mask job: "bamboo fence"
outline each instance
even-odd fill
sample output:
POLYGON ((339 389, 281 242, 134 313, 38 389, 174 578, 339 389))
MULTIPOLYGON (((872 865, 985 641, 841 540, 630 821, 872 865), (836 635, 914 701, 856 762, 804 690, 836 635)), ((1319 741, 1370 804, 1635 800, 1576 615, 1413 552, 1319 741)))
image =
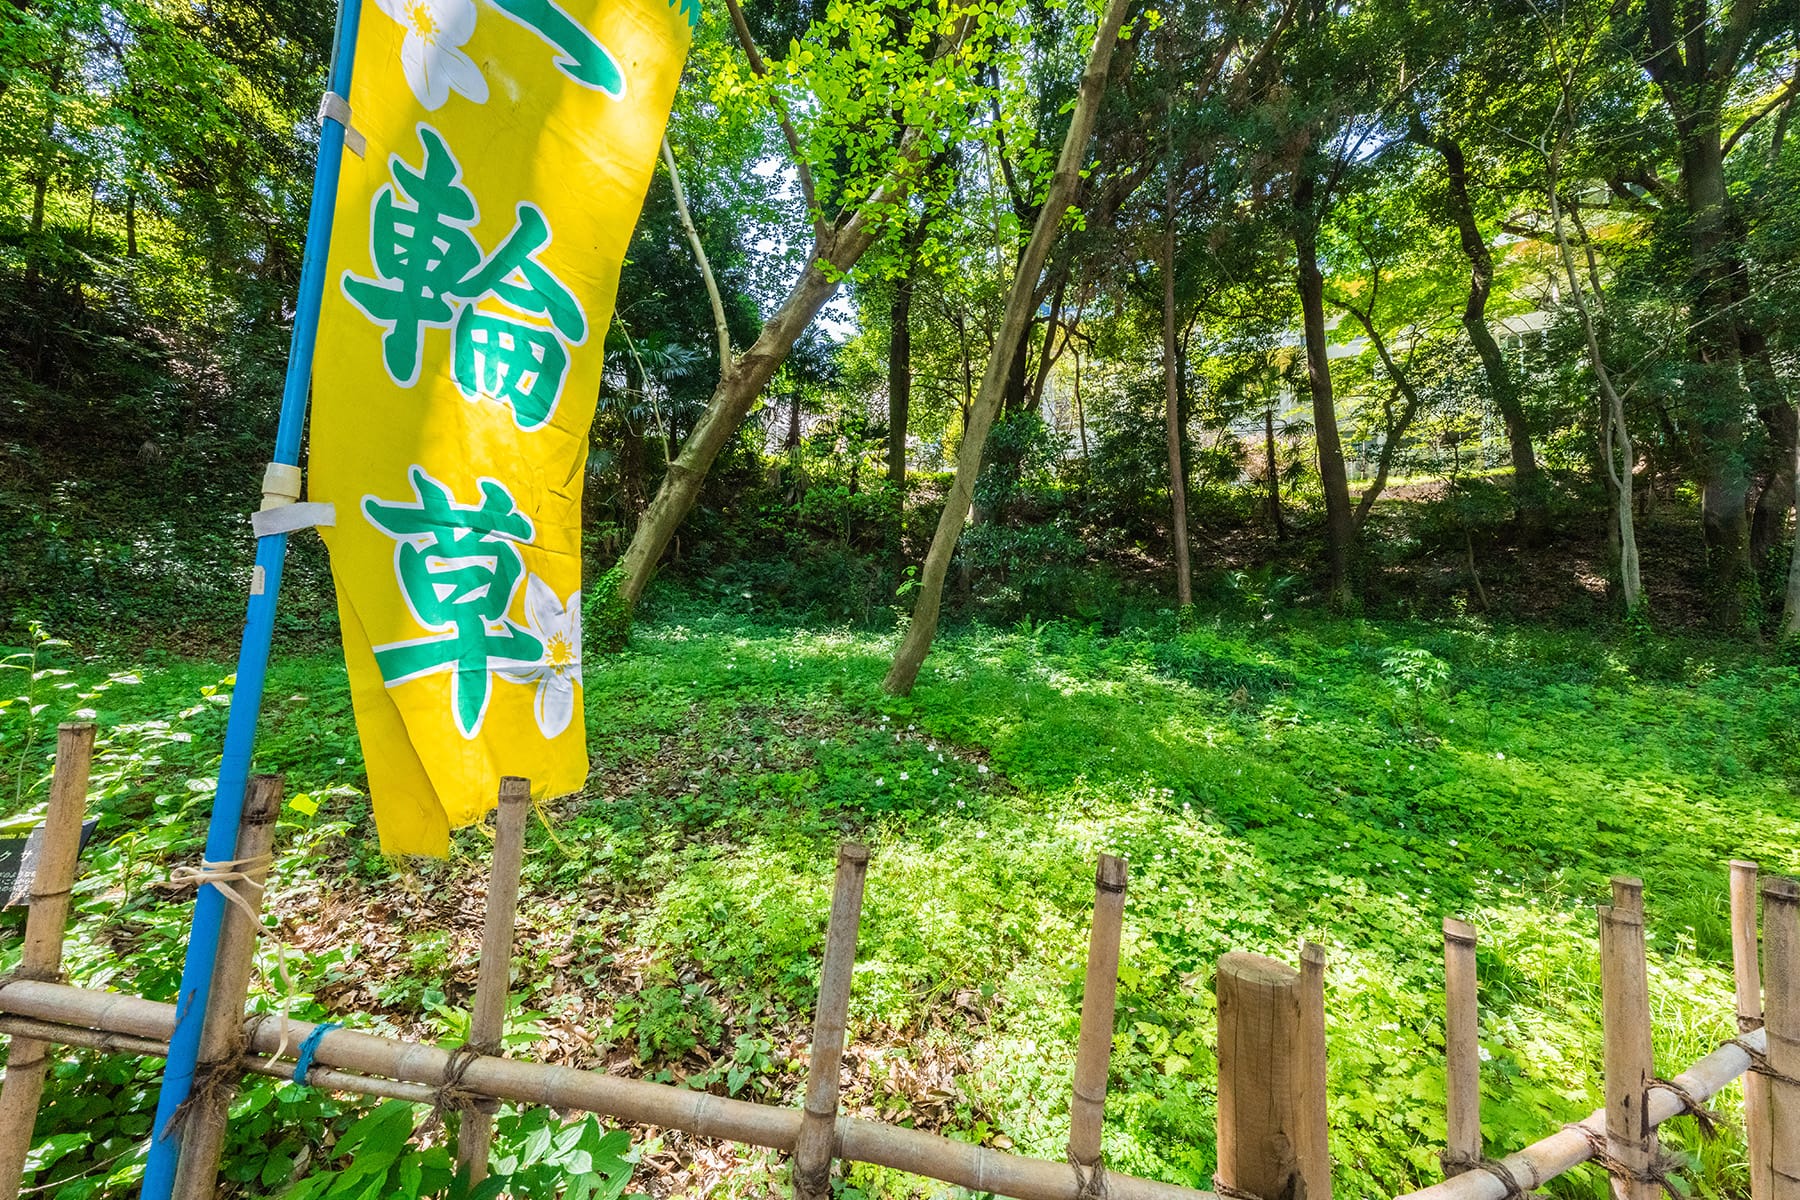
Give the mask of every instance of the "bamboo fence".
MULTIPOLYGON (((209 999, 194 1101, 180 1114, 179 1200, 214 1196, 229 1100, 243 1074, 294 1077, 314 1087, 455 1109, 463 1115, 458 1160, 478 1179, 485 1173, 496 1104, 540 1105, 775 1149, 791 1155, 795 1200, 827 1200, 834 1161, 869 1163, 1017 1200, 1329 1200, 1323 950, 1303 944, 1298 970, 1258 955, 1227 953, 1218 967, 1218 1173, 1211 1193, 1111 1172, 1101 1154, 1127 873, 1124 859, 1100 856, 1072 1093, 1068 1159, 1054 1163, 840 1113, 839 1083, 868 852, 851 843, 839 850, 804 1103, 798 1108, 750 1102, 684 1088, 505 1057, 500 1054, 529 784, 504 780, 470 1040, 450 1049, 296 1020, 243 1015, 281 784, 266 776, 254 781, 233 869, 204 880, 231 896, 215 990, 209 999)), ((1445 920, 1447 1178, 1402 1200, 1513 1200, 1583 1163, 1597 1160, 1609 1173, 1615 1200, 1648 1200, 1665 1188, 1670 1168, 1656 1136, 1660 1124, 1692 1112, 1738 1078, 1745 1078, 1752 1200, 1800 1200, 1800 883, 1776 877, 1758 883, 1755 863, 1730 864, 1736 1013, 1741 1034, 1669 1081, 1653 1074, 1641 882, 1615 878, 1611 905, 1600 908, 1605 1108, 1497 1162, 1484 1157, 1480 1120, 1476 930, 1463 920, 1445 920), (1760 962, 1756 898, 1763 906, 1760 962)), ((63 728, 22 968, 0 982, 0 1033, 13 1038, 11 1064, 0 1083, 0 1200, 18 1196, 50 1044, 144 1056, 166 1056, 175 1014, 171 1005, 56 982, 93 738, 91 726, 63 728)))

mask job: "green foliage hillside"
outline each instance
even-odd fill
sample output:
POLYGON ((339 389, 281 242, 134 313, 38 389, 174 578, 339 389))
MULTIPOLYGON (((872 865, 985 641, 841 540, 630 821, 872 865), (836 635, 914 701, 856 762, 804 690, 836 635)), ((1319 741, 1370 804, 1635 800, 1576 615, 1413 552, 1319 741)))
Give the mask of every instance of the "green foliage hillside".
MULTIPOLYGON (((1115 1168, 1199 1186, 1213 1169, 1213 963, 1234 948, 1292 960, 1301 936, 1327 946, 1333 1152, 1344 1194, 1387 1194, 1436 1178, 1442 1107, 1440 918, 1462 914, 1479 927, 1488 1148, 1509 1151, 1596 1107, 1599 1055, 1595 905, 1617 871, 1646 879, 1658 1065, 1670 1074, 1732 1034, 1724 861, 1746 855, 1777 871, 1800 871, 1795 797, 1800 673, 1718 643, 1548 634, 1469 621, 1429 625, 1299 618, 1130 628, 1112 636, 1061 622, 951 636, 909 701, 879 693, 890 635, 773 625, 667 607, 621 656, 590 662, 586 678, 594 772, 588 789, 546 808, 530 834, 510 1043, 515 1052, 781 1102, 798 1102, 835 842, 858 837, 874 851, 852 1007, 850 1109, 1056 1159, 1063 1148, 1095 853, 1120 852, 1132 864, 1106 1151, 1115 1168)), ((272 677, 259 767, 286 773, 289 792, 257 1004, 409 1035, 455 1036, 469 1002, 487 841, 465 830, 449 863, 395 867, 377 857, 340 664, 331 656, 283 656, 272 677)), ((51 723, 75 714, 102 721, 96 805, 103 818, 81 890, 70 966, 77 982, 171 994, 187 906, 161 881, 196 849, 228 691, 219 665, 167 655, 86 660, 48 646, 30 695, 0 711, 8 812, 41 805, 51 723)), ((36 1182, 64 1196, 123 1195, 152 1099, 153 1068, 82 1054, 59 1068, 40 1136, 36 1182)), ((261 1080, 238 1103, 228 1175, 253 1190, 345 1161, 331 1143, 363 1109, 261 1080)), ((639 1188, 717 1186, 746 1196, 781 1183, 782 1163, 756 1155, 714 1156, 670 1133, 637 1147, 639 1188)), ((1673 1135, 1710 1195, 1742 1194, 1742 1149, 1732 1136, 1704 1145, 1678 1124, 1673 1135)), ((917 1185, 858 1168, 853 1185, 898 1195, 917 1185)), ((1553 1194, 1602 1196, 1601 1176, 1577 1173, 1553 1194)), ((503 1127, 522 1146, 537 1126, 503 1127)))

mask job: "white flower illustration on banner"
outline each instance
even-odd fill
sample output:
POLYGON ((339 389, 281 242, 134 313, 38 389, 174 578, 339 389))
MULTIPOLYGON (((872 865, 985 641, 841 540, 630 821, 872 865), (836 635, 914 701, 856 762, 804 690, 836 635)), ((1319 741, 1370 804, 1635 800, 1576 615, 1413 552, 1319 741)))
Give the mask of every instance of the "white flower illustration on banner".
POLYGON ((534 705, 535 720, 545 737, 554 739, 568 727, 574 713, 576 689, 581 683, 580 591, 571 594, 566 604, 559 603, 553 589, 540 577, 532 574, 526 586, 526 614, 528 627, 544 646, 542 658, 532 663, 512 662, 498 668, 501 675, 517 683, 538 685, 534 705))
POLYGON ((401 50, 402 69, 410 89, 426 110, 438 110, 455 90, 479 105, 488 99, 488 84, 475 62, 460 49, 474 33, 477 17, 475 0, 375 0, 381 10, 405 29, 401 50))

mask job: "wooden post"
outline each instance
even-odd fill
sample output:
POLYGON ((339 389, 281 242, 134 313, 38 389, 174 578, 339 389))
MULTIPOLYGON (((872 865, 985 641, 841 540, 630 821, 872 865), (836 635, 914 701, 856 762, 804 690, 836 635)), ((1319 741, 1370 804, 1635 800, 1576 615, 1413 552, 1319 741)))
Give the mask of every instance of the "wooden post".
POLYGON ((1768 1080, 1771 1200, 1800 1200, 1800 882, 1775 876, 1762 883, 1766 1053, 1771 1076, 1768 1080))
POLYGON ((1098 860, 1095 883, 1096 889, 1071 1103, 1070 1159, 1080 1173, 1101 1170, 1103 1120, 1113 1034, 1123 914, 1128 873, 1126 859, 1103 853, 1098 860))
POLYGON ((1471 1168, 1484 1155, 1480 1121, 1480 1099, 1478 1027, 1479 1016, 1476 973, 1476 934, 1472 925, 1455 918, 1443 919, 1446 990, 1446 1031, 1447 1145, 1444 1163, 1446 1176, 1453 1176, 1471 1168))
MULTIPOLYGON (((60 973, 63 942, 72 901, 71 890, 77 865, 95 733, 93 724, 65 724, 60 727, 48 808, 36 863, 22 955, 16 974, 19 978, 54 980, 60 973)), ((15 1200, 20 1195, 24 1165, 30 1146, 48 1063, 48 1044, 31 1038, 13 1038, 0 1095, 0 1200, 15 1200)))
POLYGON ((1641 880, 1616 876, 1612 881, 1613 905, 1599 907, 1604 1055, 1604 1087, 1608 1154, 1625 1169, 1611 1177, 1614 1200, 1659 1200, 1661 1187, 1647 1175, 1656 1155, 1656 1137, 1648 1115, 1648 1089, 1655 1076, 1651 1038, 1641 880))
POLYGON ((831 1164, 836 1151, 841 1059, 846 1039, 847 1016, 869 853, 862 845, 848 841, 839 846, 834 889, 830 912, 803 1111, 794 1146, 792 1171, 795 1200, 825 1200, 829 1197, 831 1164))
POLYGON ((225 1139, 228 1109, 240 1079, 245 1005, 253 966, 266 878, 283 794, 281 777, 264 775, 251 779, 234 854, 244 878, 225 885, 242 901, 227 904, 219 940, 215 971, 200 1038, 194 1085, 180 1129, 180 1148, 172 1194, 175 1200, 212 1200, 225 1139))
MULTIPOLYGON (((1730 902, 1737 1024, 1740 1035, 1763 1027, 1763 1006, 1758 954, 1757 895, 1758 863, 1734 859, 1730 864, 1730 902)), ((1770 1200, 1772 1192, 1769 1114, 1769 1082, 1763 1075, 1752 1072, 1744 1076, 1744 1108, 1751 1200, 1770 1200)))
MULTIPOLYGON (((507 775, 500 784, 493 859, 486 902, 485 922, 467 1046, 488 1054, 499 1053, 504 1032, 525 833, 530 797, 530 781, 507 775)), ((471 1188, 486 1178, 493 1133, 494 1105, 478 1102, 461 1113, 456 1165, 466 1172, 471 1188)))
POLYGON ((1308 941, 1301 944, 1299 998, 1302 1039, 1296 1061, 1299 1074, 1294 1085, 1301 1102, 1302 1120, 1294 1140, 1296 1154, 1305 1182, 1306 1194, 1314 1200, 1331 1200, 1327 1082, 1327 1059, 1324 1005, 1325 952, 1321 946, 1308 941))
POLYGON ((1235 951, 1221 958, 1217 978, 1218 1012, 1218 1185, 1270 1200, 1327 1200, 1331 1193, 1329 1163, 1319 1149, 1327 1145, 1327 1130, 1320 1128, 1324 1096, 1323 1057, 1311 1043, 1322 1040, 1322 954, 1307 965, 1316 974, 1303 985, 1301 974, 1272 959, 1235 951))

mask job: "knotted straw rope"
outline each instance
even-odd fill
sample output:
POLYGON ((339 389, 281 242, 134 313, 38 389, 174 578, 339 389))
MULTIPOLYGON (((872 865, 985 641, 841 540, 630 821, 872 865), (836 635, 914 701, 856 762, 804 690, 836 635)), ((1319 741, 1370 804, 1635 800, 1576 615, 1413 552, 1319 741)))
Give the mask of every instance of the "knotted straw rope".
POLYGON ((199 867, 177 866, 170 873, 169 882, 177 887, 214 885, 227 901, 236 906, 257 927, 261 926, 260 909, 252 904, 244 894, 224 885, 241 882, 261 893, 266 885, 251 874, 272 864, 274 857, 272 853, 245 859, 214 861, 202 858, 199 867))
POLYGON ((1775 1081, 1800 1088, 1800 1080, 1779 1071, 1772 1065, 1764 1051, 1746 1042, 1742 1036, 1730 1040, 1727 1044, 1732 1045, 1743 1051, 1750 1060, 1750 1071, 1775 1081))
POLYGON ((1068 1159, 1076 1181, 1076 1200, 1108 1200, 1108 1188, 1103 1156, 1097 1154, 1091 1162, 1083 1163, 1076 1154, 1072 1145, 1068 1149, 1068 1159))
MULTIPOLYGON (((241 891, 229 885, 241 884, 262 894, 266 887, 265 882, 254 877, 255 872, 266 870, 274 861, 273 852, 248 858, 216 861, 203 859, 198 867, 184 865, 175 867, 170 873, 169 882, 178 887, 193 886, 197 889, 211 885, 248 920, 253 938, 267 937, 260 904, 254 903, 241 891)), ((275 974, 280 983, 281 1004, 278 1016, 281 1022, 281 1032, 277 1047, 264 1065, 272 1067, 284 1056, 289 1042, 289 1013, 295 992, 294 984, 285 964, 287 946, 278 937, 273 940, 276 951, 275 974)), ((262 977, 265 988, 272 992, 267 976, 256 966, 257 974, 262 977)), ((258 1024, 271 1014, 258 1014, 258 1024)))
POLYGON ((501 1048, 495 1043, 466 1042, 451 1051, 442 1083, 436 1089, 432 1103, 433 1107, 440 1115, 444 1111, 463 1113, 474 1111, 491 1113, 498 1110, 499 1102, 464 1086, 463 1079, 470 1066, 482 1057, 498 1055, 501 1048))
POLYGON ((1581 1123, 1570 1123, 1562 1128, 1578 1133, 1587 1142, 1593 1160, 1614 1177, 1657 1185, 1675 1200, 1683 1200, 1683 1193, 1675 1186, 1674 1177, 1682 1168, 1681 1162, 1658 1148, 1653 1151, 1648 1165, 1642 1169, 1631 1166, 1610 1154, 1607 1135, 1581 1123))
POLYGON ((1721 1117, 1684 1087, 1671 1080, 1655 1077, 1648 1086, 1648 1090, 1663 1090, 1674 1096, 1682 1105, 1681 1113, 1695 1118, 1702 1139, 1711 1140, 1718 1135, 1721 1117))
POLYGON ((1479 1170, 1489 1174, 1502 1184, 1505 1191, 1502 1200, 1523 1200, 1533 1194, 1502 1161, 1479 1156, 1474 1156, 1446 1149, 1438 1155, 1447 1175, 1455 1174, 1470 1170, 1479 1170))

